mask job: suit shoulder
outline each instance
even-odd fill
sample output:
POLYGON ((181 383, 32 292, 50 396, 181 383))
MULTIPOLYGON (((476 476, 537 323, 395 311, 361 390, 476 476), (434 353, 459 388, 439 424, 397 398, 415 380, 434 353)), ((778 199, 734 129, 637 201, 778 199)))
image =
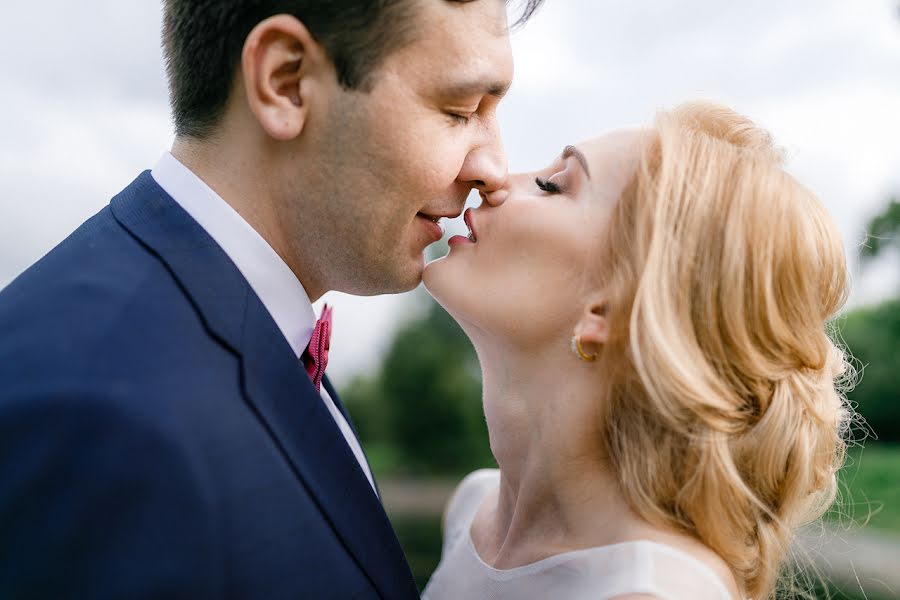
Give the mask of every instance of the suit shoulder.
POLYGON ((130 297, 141 282, 146 280, 149 275, 164 276, 163 266, 125 230, 113 217, 110 208, 106 207, 83 224, 48 253, 27 269, 4 289, 0 291, 0 319, 20 321, 31 316, 46 318, 92 307, 107 309, 110 303, 130 297))
MULTIPOLYGON (((104 364, 109 368, 130 353, 137 362, 143 344, 164 334, 173 348, 202 328, 198 315, 165 265, 135 240, 114 219, 107 208, 96 215, 0 293, 0 363, 0 382, 41 375, 61 376, 67 372, 91 372, 91 365, 104 364)), ((158 358, 147 351, 141 359, 144 363, 158 358)))

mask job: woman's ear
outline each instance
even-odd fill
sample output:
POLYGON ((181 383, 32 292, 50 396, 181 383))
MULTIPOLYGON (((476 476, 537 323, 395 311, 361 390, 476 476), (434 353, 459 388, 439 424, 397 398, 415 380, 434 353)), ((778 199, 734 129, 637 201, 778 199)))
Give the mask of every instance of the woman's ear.
POLYGON ((313 38, 304 25, 297 19, 289 15, 279 14, 264 20, 255 26, 246 39, 241 56, 241 72, 249 108, 268 135, 277 140, 284 141, 296 138, 301 132, 309 116, 310 104, 309 95, 317 89, 316 77, 321 77, 330 63, 324 50, 313 38))
POLYGON ((575 327, 574 335, 578 337, 582 347, 587 354, 597 354, 603 345, 607 343, 609 338, 609 329, 607 316, 608 312, 608 307, 605 299, 597 299, 586 306, 582 315, 575 327))

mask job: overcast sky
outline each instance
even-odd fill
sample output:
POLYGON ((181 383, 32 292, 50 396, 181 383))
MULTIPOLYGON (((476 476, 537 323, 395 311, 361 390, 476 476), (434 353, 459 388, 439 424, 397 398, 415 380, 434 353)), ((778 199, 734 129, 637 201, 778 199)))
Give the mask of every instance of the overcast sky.
MULTIPOLYGON (((897 0, 757 0, 753 2, 723 2, 719 0, 547 0, 547 5, 513 39, 517 81, 501 108, 501 121, 512 170, 534 169, 547 163, 566 145, 622 125, 650 123, 656 110, 698 97, 725 102, 764 125, 788 151, 790 171, 819 195, 841 227, 852 261, 867 219, 883 207, 888 197, 900 193, 900 23, 897 0)), ((0 31, 0 288, 101 208, 140 172, 151 167, 172 142, 163 65, 159 46, 160 2, 111 0, 45 0, 39 3, 6 3, 0 31)), ((415 312, 416 295, 360 299, 333 294, 327 299, 336 306, 335 341, 329 371, 338 383, 375 364, 397 323, 415 312)), ((856 276, 854 304, 879 300, 900 286, 900 261, 889 259, 856 276)))

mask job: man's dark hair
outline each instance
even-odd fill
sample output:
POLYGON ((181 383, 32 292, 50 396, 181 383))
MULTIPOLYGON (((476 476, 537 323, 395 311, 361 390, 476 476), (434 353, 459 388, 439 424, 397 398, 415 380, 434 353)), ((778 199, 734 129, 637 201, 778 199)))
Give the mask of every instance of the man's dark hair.
MULTIPOLYGON (((254 27, 264 19, 277 14, 290 14, 301 20, 316 40, 322 45, 335 66, 340 84, 348 89, 367 90, 371 82, 371 75, 388 55, 410 41, 412 36, 413 3, 409 0, 164 0, 163 40, 176 135, 201 139, 209 136, 224 112, 245 40, 254 27)), ((516 24, 524 23, 544 0, 524 0, 522 16, 516 24)), ((442 0, 454 2, 469 2, 474 0, 442 0)))

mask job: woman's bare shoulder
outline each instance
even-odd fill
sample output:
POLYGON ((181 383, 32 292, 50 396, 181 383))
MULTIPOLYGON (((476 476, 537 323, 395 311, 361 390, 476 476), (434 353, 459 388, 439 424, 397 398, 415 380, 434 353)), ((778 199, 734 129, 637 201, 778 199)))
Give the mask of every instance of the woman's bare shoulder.
POLYGON ((500 477, 499 469, 479 469, 466 476, 455 489, 445 509, 442 520, 442 529, 445 533, 449 524, 458 520, 464 514, 477 509, 481 499, 492 489, 498 485, 500 477))
MULTIPOLYGON (((698 540, 686 534, 661 529, 642 522, 630 528, 627 537, 636 540, 645 540, 658 543, 682 552, 702 564, 715 573, 734 598, 741 597, 732 571, 724 559, 698 540)), ((615 600, 634 600, 646 598, 657 598, 654 596, 627 596, 615 600)))

